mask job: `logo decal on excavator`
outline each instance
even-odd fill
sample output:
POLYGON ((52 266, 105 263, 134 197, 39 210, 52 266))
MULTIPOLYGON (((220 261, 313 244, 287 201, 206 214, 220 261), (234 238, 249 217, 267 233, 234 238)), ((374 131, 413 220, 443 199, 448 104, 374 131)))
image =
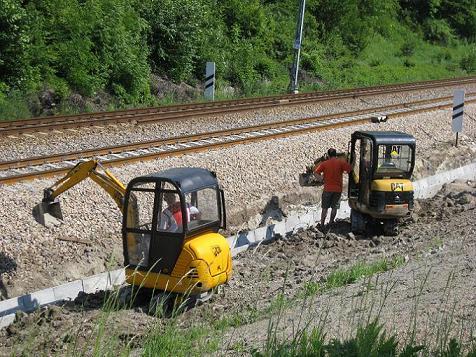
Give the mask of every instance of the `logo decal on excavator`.
POLYGON ((218 246, 214 246, 213 248, 212 246, 213 253, 216 258, 222 251, 220 247, 218 246))
POLYGON ((391 183, 391 190, 394 191, 403 191, 404 187, 404 184, 402 183, 391 183))

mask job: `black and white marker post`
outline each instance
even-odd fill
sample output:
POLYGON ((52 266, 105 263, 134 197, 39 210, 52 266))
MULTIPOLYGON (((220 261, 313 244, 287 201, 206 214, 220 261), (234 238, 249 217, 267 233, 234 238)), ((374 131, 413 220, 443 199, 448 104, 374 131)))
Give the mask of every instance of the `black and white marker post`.
POLYGON ((456 90, 454 93, 453 116, 452 114, 452 131, 456 133, 456 141, 455 146, 458 147, 458 135, 462 130, 463 124, 464 106, 464 102, 465 90, 456 90))
POLYGON ((214 98, 215 84, 215 62, 207 62, 206 65, 206 69, 205 86, 204 95, 205 99, 212 100, 213 102, 214 98))

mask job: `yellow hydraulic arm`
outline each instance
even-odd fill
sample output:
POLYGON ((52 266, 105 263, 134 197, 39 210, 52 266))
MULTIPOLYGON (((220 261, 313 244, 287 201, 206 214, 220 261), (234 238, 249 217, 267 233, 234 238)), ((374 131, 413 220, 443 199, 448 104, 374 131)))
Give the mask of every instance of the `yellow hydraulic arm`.
MULTIPOLYGON (((111 173, 101 165, 99 161, 94 159, 88 161, 82 162, 73 167, 65 176, 56 182, 51 187, 44 189, 44 197, 41 203, 35 206, 33 210, 33 217, 40 223, 46 226, 56 225, 63 220, 60 204, 57 198, 61 194, 89 177, 106 191, 113 199, 123 214, 125 214, 124 209, 124 201, 126 189, 125 185, 121 182, 111 173), (100 167, 102 172, 98 170, 100 167)), ((138 220, 138 210, 135 196, 131 194, 131 197, 128 208, 129 214, 127 215, 128 225, 134 227, 138 220)))
POLYGON ((89 177, 106 191, 114 200, 121 211, 123 211, 124 205, 124 197, 126 189, 125 185, 116 178, 106 169, 102 166, 98 160, 90 160, 78 164, 72 169, 62 178, 56 182, 50 187, 45 190, 45 194, 43 202, 52 202, 61 194, 71 188, 85 179, 89 177), (98 168, 102 169, 103 173, 99 172, 98 168))

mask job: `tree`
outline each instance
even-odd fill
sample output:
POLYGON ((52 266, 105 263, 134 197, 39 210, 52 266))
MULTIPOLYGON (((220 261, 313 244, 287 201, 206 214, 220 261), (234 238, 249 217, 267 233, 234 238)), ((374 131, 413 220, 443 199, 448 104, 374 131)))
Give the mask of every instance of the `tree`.
POLYGON ((169 77, 177 81, 190 80, 198 58, 199 45, 202 41, 203 32, 205 27, 209 26, 208 18, 209 20, 210 9, 205 0, 185 0, 180 2, 173 0, 151 0, 141 5, 141 14, 147 22, 149 26, 148 33, 148 44, 150 48, 150 60, 153 70, 158 73, 169 77))
MULTIPOLYGON (((21 86, 26 80, 26 76, 28 72, 29 68, 27 53, 29 47, 30 41, 28 29, 28 21, 27 14, 20 1, 16 0, 0 0, 0 82, 11 87, 21 86)), ((3 89, 7 88, 3 85, 3 89)))

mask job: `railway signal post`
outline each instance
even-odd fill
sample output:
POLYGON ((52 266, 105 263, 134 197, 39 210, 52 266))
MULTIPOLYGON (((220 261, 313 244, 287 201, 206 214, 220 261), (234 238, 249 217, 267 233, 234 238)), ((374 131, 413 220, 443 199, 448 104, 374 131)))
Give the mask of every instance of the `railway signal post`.
POLYGON ((463 124, 464 106, 464 102, 465 90, 456 90, 454 93, 453 116, 452 114, 452 131, 456 133, 456 139, 455 146, 458 147, 458 135, 462 130, 463 124))
POLYGON ((214 98, 215 86, 215 62, 207 62, 206 65, 205 89, 204 93, 205 99, 212 100, 213 102, 214 98))

